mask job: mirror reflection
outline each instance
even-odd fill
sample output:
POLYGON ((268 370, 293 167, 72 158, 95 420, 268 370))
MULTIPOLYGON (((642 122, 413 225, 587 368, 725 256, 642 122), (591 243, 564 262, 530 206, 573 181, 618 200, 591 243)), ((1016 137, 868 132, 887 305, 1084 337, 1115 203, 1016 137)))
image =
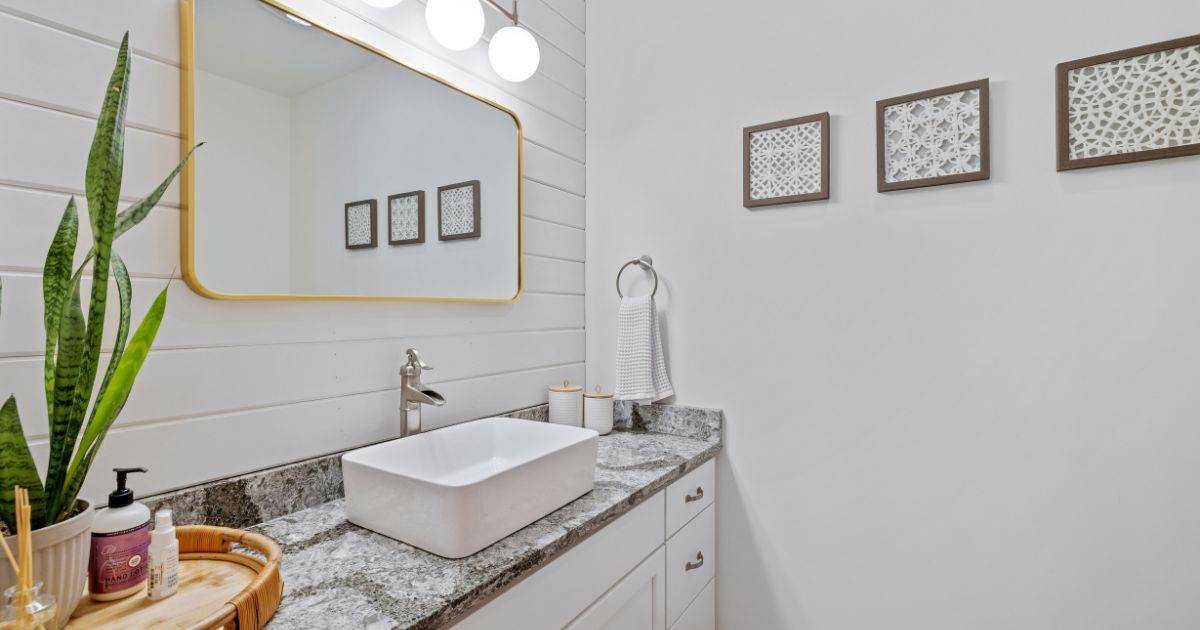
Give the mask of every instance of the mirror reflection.
POLYGON ((512 113, 453 88, 260 0, 197 0, 194 19, 194 140, 207 143, 195 156, 192 216, 189 280, 205 292, 227 296, 305 296, 509 300, 519 289, 519 126, 512 113))

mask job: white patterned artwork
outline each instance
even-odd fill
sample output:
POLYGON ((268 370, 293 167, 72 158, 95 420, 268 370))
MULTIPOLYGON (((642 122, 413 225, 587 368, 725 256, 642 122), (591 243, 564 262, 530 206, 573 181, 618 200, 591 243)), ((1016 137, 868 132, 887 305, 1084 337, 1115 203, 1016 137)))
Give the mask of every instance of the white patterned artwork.
POLYGON ((389 230, 389 245, 415 244, 424 242, 424 190, 388 196, 389 230))
POLYGON ((1200 36, 1196 36, 1059 64, 1058 77, 1059 170, 1179 156, 1200 153, 1200 36))
POLYGON ((829 198, 829 119, 828 112, 814 115, 748 127, 743 130, 743 206, 750 207, 791 203, 829 198))
POLYGON ((376 246, 377 241, 376 222, 377 216, 376 201, 372 199, 345 204, 345 247, 349 249, 372 248, 376 246))
POLYGON ((478 180, 465 182, 439 187, 438 192, 439 240, 451 240, 480 237, 480 184, 478 180))
POLYGON ((878 148, 878 190, 885 191, 987 179, 990 175, 988 137, 988 79, 941 88, 881 101, 877 103, 878 148))

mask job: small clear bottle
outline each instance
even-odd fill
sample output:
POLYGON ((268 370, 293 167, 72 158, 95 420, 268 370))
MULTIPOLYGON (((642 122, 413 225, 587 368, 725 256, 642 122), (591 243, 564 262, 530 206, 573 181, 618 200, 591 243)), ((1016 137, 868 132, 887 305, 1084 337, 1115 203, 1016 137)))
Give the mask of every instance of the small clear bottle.
POLYGON ((155 512, 155 525, 151 535, 151 540, 148 551, 150 568, 147 596, 149 600, 161 600, 174 594, 178 591, 179 577, 179 547, 172 519, 172 512, 168 507, 155 512))

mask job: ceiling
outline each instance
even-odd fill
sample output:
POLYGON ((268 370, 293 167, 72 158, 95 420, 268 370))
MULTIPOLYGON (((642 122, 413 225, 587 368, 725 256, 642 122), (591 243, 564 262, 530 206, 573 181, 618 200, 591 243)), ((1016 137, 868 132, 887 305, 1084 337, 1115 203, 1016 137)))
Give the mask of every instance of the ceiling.
POLYGON ((287 97, 298 95, 314 87, 351 73, 371 63, 386 60, 370 52, 313 26, 304 26, 289 19, 279 10, 257 0, 201 0, 195 4, 196 29, 196 61, 198 69, 287 97))

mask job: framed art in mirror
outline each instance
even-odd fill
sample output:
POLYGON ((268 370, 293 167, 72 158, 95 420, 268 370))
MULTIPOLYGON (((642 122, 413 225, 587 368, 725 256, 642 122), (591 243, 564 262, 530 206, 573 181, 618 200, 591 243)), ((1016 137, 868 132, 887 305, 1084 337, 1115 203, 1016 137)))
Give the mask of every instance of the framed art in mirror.
POLYGON ((438 205, 439 239, 444 241, 477 238, 481 235, 480 182, 475 180, 438 187, 438 205))
POLYGON ((425 230, 425 214, 424 191, 414 191, 392 195, 387 198, 388 207, 389 245, 402 245, 423 243, 425 230))
POLYGON ((345 249, 358 249, 373 248, 377 246, 377 205, 374 199, 346 203, 344 207, 345 219, 345 249))

